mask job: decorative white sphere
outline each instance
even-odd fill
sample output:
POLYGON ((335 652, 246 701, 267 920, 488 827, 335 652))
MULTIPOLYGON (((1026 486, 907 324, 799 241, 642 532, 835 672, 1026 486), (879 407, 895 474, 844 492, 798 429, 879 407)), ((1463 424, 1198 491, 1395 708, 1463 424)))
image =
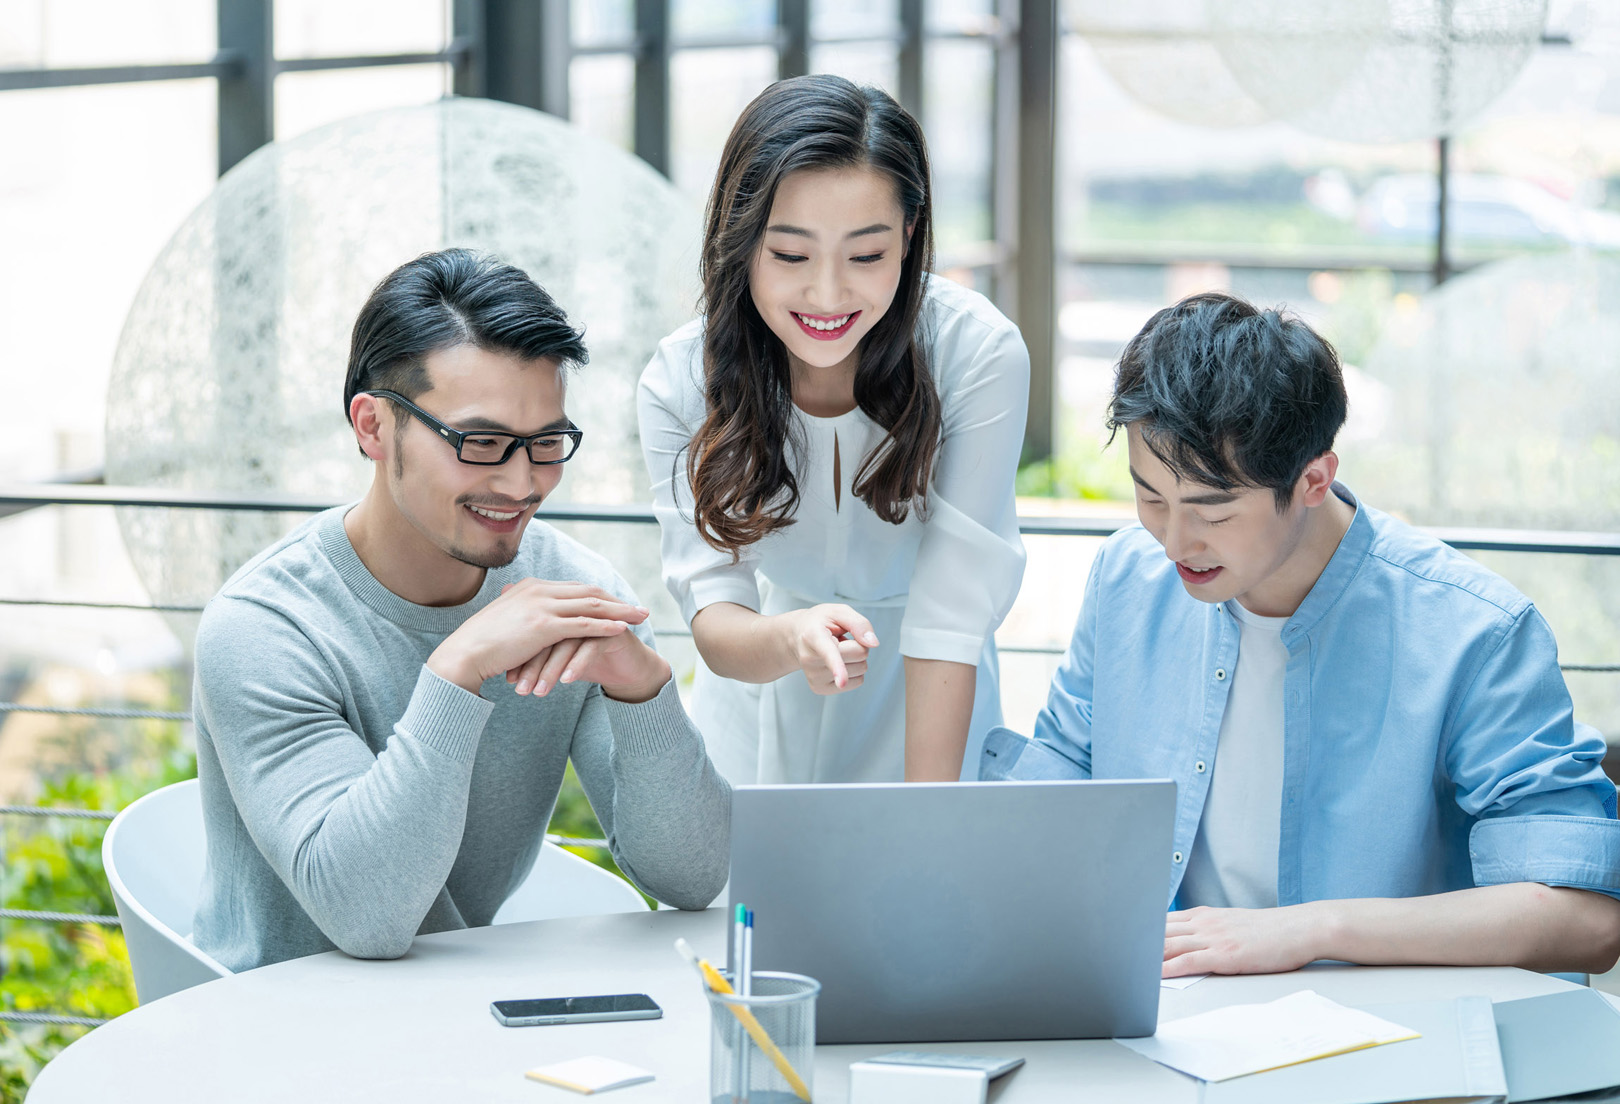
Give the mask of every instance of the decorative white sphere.
POLYGON ((1363 142, 1393 142, 1451 135, 1499 96, 1525 66, 1538 45, 1546 18, 1547 0, 1332 0, 1326 3, 1271 0, 1065 0, 1067 23, 1088 40, 1106 71, 1137 101, 1173 119, 1211 127, 1249 126, 1276 119, 1328 138, 1363 142))
POLYGON ((1387 421, 1379 438, 1344 447, 1347 478, 1374 503, 1424 524, 1612 531, 1620 528, 1620 311, 1620 259, 1577 252, 1507 259, 1455 277, 1392 318, 1362 369, 1388 389, 1387 421))
POLYGON ((1112 0, 1065 0, 1064 12, 1069 27, 1086 39, 1105 71, 1137 102, 1172 119, 1201 126, 1222 128, 1255 125, 1269 120, 1270 114, 1234 79, 1215 44, 1207 0, 1134 0, 1130 4, 1112 0))
POLYGON ((1525 66, 1538 45, 1546 19, 1547 0, 1333 0, 1329 3, 1303 3, 1298 0, 1207 0, 1216 46, 1232 77, 1269 115, 1326 137, 1361 142, 1393 142, 1453 135, 1501 94, 1525 66))
MULTIPOLYGON (((1394 315, 1362 367, 1384 386, 1385 422, 1377 439, 1340 442, 1343 478, 1366 502, 1422 525, 1620 532, 1620 311, 1620 259, 1570 253, 1507 259, 1455 277, 1394 315)), ((1472 552, 1530 596, 1555 629, 1563 663, 1610 664, 1620 652, 1620 556, 1472 552)), ((1620 734, 1620 680, 1611 674, 1570 674, 1576 717, 1615 738, 1620 734)))
MULTIPOLYGON (((117 349, 109 387, 106 472, 109 483, 194 490, 358 497, 370 480, 370 465, 357 452, 342 402, 349 339, 355 317, 371 289, 393 268, 425 252, 458 245, 488 251, 528 272, 585 331, 592 362, 570 379, 568 413, 588 433, 579 459, 569 465, 556 499, 625 504, 650 498, 636 425, 634 387, 658 340, 693 315, 700 218, 669 182, 642 161, 549 115, 489 100, 451 98, 430 105, 386 110, 340 121, 285 143, 267 145, 230 171, 164 247, 135 297, 117 349)), ((288 529, 288 516, 207 511, 124 509, 119 521, 136 569, 156 602, 205 601, 237 566, 288 529)))

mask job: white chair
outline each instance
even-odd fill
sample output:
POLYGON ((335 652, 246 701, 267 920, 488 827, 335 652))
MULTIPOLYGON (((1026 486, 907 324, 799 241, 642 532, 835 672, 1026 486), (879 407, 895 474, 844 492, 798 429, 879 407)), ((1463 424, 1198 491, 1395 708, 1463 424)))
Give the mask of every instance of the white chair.
POLYGON ((647 905, 639 893, 624 879, 546 841, 527 877, 496 912, 491 923, 500 924, 540 919, 625 912, 647 911, 647 905))
POLYGON ((232 973, 187 940, 204 868, 205 840, 197 781, 193 779, 161 788, 135 801, 116 816, 104 837, 102 852, 105 872, 111 886, 122 927, 140 1003, 144 1004, 169 994, 232 973))
MULTIPOLYGON (((116 815, 103 839, 103 862, 122 925, 140 1003, 147 1003, 169 994, 232 973, 188 941, 204 865, 205 841, 198 782, 194 779, 164 787, 137 800, 116 815)), ((544 844, 529 874, 497 912, 493 924, 561 917, 647 910, 644 900, 626 881, 548 842, 544 844)))

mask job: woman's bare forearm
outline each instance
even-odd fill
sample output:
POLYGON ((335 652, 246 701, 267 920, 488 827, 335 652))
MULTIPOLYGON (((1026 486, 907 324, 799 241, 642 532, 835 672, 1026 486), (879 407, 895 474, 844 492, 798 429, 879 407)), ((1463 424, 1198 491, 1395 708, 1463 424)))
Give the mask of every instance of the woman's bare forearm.
POLYGON ((905 781, 958 781, 960 777, 973 707, 977 673, 975 666, 950 661, 918 659, 907 656, 904 660, 906 692, 905 749, 905 781))
POLYGON ((863 685, 869 650, 880 644, 868 619, 845 604, 828 603, 766 616, 734 603, 717 603, 701 609, 692 622, 694 640, 707 666, 718 675, 742 682, 765 683, 801 671, 812 691, 819 695, 839 694, 863 685))
POLYGON ((694 642, 707 667, 718 676, 748 683, 767 683, 798 670, 800 665, 775 630, 774 619, 735 603, 721 602, 703 607, 691 621, 694 642))

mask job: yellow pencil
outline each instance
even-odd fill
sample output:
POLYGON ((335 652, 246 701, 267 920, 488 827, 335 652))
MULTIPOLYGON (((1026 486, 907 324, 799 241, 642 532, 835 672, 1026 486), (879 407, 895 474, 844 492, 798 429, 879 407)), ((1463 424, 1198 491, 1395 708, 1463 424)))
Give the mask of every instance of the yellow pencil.
MULTIPOLYGON (((724 1002, 761 1050, 772 1061, 798 1097, 809 1104, 811 1097, 808 1087, 763 1027, 750 1009, 724 1002)), ((676 940, 676 949, 696 967, 711 990, 722 995, 735 995, 733 987, 708 961, 699 957, 683 938, 676 940)))

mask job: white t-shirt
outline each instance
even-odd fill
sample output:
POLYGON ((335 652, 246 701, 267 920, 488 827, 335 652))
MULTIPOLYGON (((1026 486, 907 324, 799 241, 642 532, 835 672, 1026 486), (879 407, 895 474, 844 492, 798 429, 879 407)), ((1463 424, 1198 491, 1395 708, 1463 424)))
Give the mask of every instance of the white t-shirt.
POLYGON ((1235 600, 1226 605, 1241 626, 1239 653, 1220 730, 1210 786, 1178 899, 1184 907, 1204 905, 1215 907, 1265 908, 1278 906, 1278 862, 1284 750, 1284 677, 1289 656, 1280 636, 1287 617, 1261 617, 1245 609, 1235 600))

